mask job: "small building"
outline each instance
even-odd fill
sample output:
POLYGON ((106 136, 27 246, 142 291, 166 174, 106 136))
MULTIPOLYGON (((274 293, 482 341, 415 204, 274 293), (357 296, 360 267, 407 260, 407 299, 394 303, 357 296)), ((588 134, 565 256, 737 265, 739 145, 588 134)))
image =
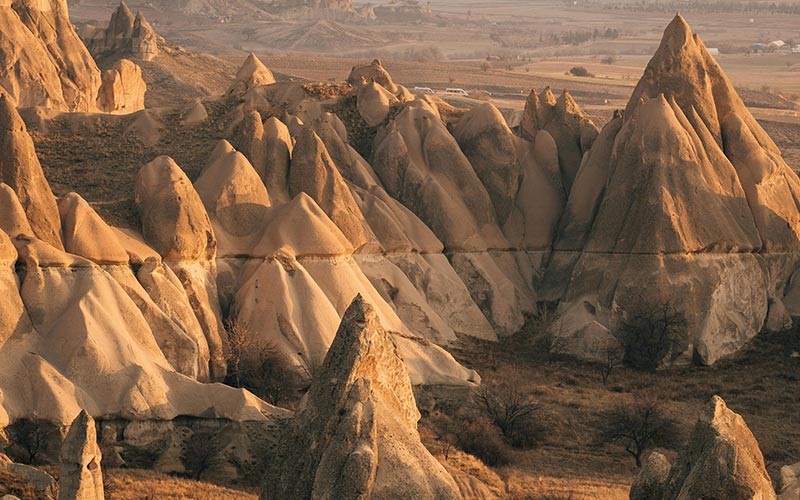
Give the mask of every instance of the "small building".
POLYGON ((762 43, 756 43, 752 44, 751 49, 754 52, 765 52, 767 49, 767 45, 762 43))
POLYGON ((708 51, 710 55, 715 56, 719 55, 720 53, 720 49, 718 48, 707 48, 708 51))
POLYGON ((786 44, 784 41, 780 40, 777 40, 770 42, 767 44, 767 48, 775 50, 775 49, 779 49, 785 46, 786 44))

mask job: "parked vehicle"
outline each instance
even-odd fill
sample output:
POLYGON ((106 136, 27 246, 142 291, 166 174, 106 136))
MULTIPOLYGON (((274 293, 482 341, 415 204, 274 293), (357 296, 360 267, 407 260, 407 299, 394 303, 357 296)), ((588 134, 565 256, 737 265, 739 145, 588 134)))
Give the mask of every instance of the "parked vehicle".
POLYGON ((415 93, 424 94, 430 94, 432 95, 436 93, 432 88, 428 87, 421 87, 417 86, 413 88, 413 92, 415 93))
POLYGON ((454 95, 458 95, 466 97, 470 96, 469 95, 464 89, 458 88, 447 88, 445 92, 448 94, 454 95))

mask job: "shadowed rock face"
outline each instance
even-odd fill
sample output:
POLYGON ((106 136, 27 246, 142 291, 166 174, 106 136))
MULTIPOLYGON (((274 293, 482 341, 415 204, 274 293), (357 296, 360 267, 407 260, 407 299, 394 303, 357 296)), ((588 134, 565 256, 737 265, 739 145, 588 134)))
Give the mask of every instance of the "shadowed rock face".
POLYGON ((318 377, 313 382, 303 406, 293 420, 263 481, 261 498, 265 500, 277 498, 349 499, 356 498, 389 499, 425 498, 460 499, 458 488, 452 478, 421 444, 416 428, 419 417, 406 368, 393 341, 382 327, 373 308, 358 295, 347 310, 318 377))
POLYGON ((0 71, 0 93, 7 92, 19 107, 42 106, 65 111, 95 111, 95 97, 100 84, 100 73, 93 59, 75 31, 69 19, 66 0, 23 1, 0 1, 0 57, 4 69, 0 71))
POLYGON ((113 55, 117 57, 129 57, 146 61, 152 61, 159 53, 159 38, 149 23, 142 14, 138 13, 134 16, 123 0, 118 8, 112 15, 107 29, 94 38, 87 41, 87 45, 92 54, 98 57, 113 55))
POLYGON ((675 500, 709 498, 724 500, 775 500, 775 495, 771 480, 765 469, 764 460, 757 442, 742 417, 729 409, 720 397, 714 396, 705 409, 691 435, 688 448, 682 452, 670 471, 661 500, 675 500))
POLYGON ((103 480, 101 466, 102 455, 97 442, 97 436, 94 419, 82 410, 72 423, 63 444, 60 457, 61 465, 61 473, 59 479, 59 500, 104 500, 103 480))
POLYGON ((670 470, 670 464, 665 456, 657 452, 653 452, 639 473, 631 486, 629 500, 657 500, 661 499, 670 470))

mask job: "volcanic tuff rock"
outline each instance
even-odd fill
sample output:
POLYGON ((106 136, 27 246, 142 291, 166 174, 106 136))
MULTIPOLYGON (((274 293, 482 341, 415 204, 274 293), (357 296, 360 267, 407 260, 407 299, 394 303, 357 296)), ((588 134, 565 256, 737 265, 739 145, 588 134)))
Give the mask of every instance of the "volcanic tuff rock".
POLYGON ((101 32, 94 38, 87 41, 87 46, 92 54, 96 57, 107 57, 112 54, 116 57, 129 57, 146 61, 152 61, 159 53, 159 37, 145 18, 139 11, 134 17, 124 0, 122 0, 117 10, 113 13, 108 26, 106 30, 101 32))
POLYGON ((14 191, 26 214, 34 235, 56 248, 63 249, 61 238, 61 228, 56 201, 45 178, 31 139, 24 124, 13 104, 3 94, 0 98, 0 181, 6 184, 14 191))
POLYGON ((763 458, 757 442, 742 417, 729 409, 721 398, 715 395, 708 404, 696 425, 689 440, 688 448, 682 452, 672 467, 661 500, 676 500, 702 498, 717 498, 721 500, 772 500, 776 498, 770 478, 766 471, 763 458))
POLYGON ((42 106, 65 111, 94 111, 95 99, 100 83, 100 73, 94 61, 75 31, 69 19, 66 0, 17 1, 3 0, 0 4, 0 62, 0 95, 4 91, 10 95, 18 107, 42 106))
POLYGON ((800 462, 792 465, 788 465, 781 468, 781 475, 780 488, 778 498, 780 500, 797 500, 800 496, 800 462))
POLYGON ((379 85, 392 94, 396 94, 399 89, 388 72, 383 67, 380 59, 374 59, 369 65, 357 66, 353 67, 346 81, 357 88, 367 84, 374 82, 379 85))
POLYGON ((229 92, 239 95, 260 86, 273 84, 277 81, 272 73, 255 54, 250 53, 245 61, 239 69, 236 75, 235 81, 229 92))
POLYGON ((100 111, 118 114, 129 114, 144 109, 144 100, 147 87, 142 77, 141 67, 126 59, 120 59, 109 69, 103 72, 102 83, 97 100, 97 106, 100 111))
POLYGON ((406 368, 393 342, 381 325, 373 308, 358 295, 345 313, 333 343, 303 405, 294 418, 263 481, 261 498, 320 498, 337 499, 366 498, 380 499, 401 498, 460 498, 458 488, 450 475, 423 446, 416 428, 420 415, 417 409, 406 368))
POLYGON ((104 500, 103 479, 101 467, 102 454, 97 442, 97 436, 94 419, 82 410, 72 423, 62 446, 60 459, 61 465, 61 472, 59 478, 59 500, 104 500))
POLYGON ((216 239, 207 213, 199 196, 185 174, 171 158, 162 156, 147 164, 140 170, 135 188, 135 200, 140 213, 145 240, 158 251, 180 280, 186 290, 196 316, 202 327, 210 352, 209 372, 213 380, 221 380, 227 371, 224 356, 226 346, 216 280, 216 239))
MULTIPOLYGON (((778 311, 784 296, 784 288, 798 262, 791 252, 798 244, 800 181, 781 158, 778 150, 743 105, 721 68, 679 14, 666 29, 662 43, 645 71, 623 116, 613 119, 598 136, 578 171, 545 275, 542 295, 561 299, 562 315, 589 306, 593 320, 613 332, 630 314, 677 297, 675 305, 689 321, 688 335, 680 340, 687 356, 708 365, 738 349, 762 329, 771 302, 778 311), (642 290, 643 281, 652 284, 642 290)), ((564 331, 577 342, 582 333, 564 331)))
POLYGON ((660 453, 656 452, 652 452, 644 466, 639 473, 631 486, 629 500, 660 500, 663 494, 664 488, 670 472, 670 464, 666 457, 660 453))
POLYGON ((577 104, 566 89, 557 100, 548 86, 539 96, 532 90, 527 100, 519 130, 520 136, 531 141, 535 138, 539 130, 546 130, 552 135, 558 146, 559 161, 563 182, 567 193, 569 194, 585 153, 591 148, 599 132, 593 122, 585 117, 577 104))

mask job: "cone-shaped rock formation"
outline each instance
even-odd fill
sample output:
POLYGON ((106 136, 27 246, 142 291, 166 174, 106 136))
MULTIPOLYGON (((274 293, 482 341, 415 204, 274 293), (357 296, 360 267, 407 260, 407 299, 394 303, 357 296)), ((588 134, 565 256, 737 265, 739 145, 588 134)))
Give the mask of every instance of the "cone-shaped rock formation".
POLYGON ((311 387, 303 407, 294 418, 264 479, 261 498, 323 498, 336 499, 365 498, 382 499, 421 498, 456 499, 461 497, 453 479, 422 445, 416 427, 419 417, 407 371, 394 343, 381 325, 373 308, 358 295, 347 310, 320 372, 311 387))

